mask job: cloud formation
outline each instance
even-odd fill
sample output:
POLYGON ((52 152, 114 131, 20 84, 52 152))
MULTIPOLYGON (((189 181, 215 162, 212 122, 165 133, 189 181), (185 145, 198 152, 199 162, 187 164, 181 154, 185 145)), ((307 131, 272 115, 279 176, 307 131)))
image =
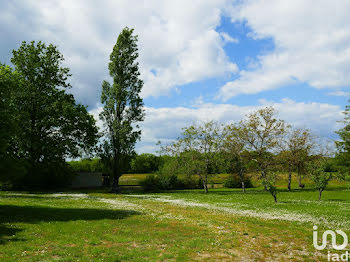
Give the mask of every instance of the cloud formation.
MULTIPOLYGON (((137 152, 154 152, 157 150, 156 143, 159 141, 166 143, 173 141, 180 136, 183 128, 192 124, 207 121, 214 120, 223 123, 227 123, 238 122, 248 114, 258 109, 268 106, 273 106, 277 112, 277 117, 286 121, 294 127, 310 129, 314 134, 322 138, 326 138, 340 128, 341 124, 335 121, 343 119, 342 109, 338 106, 325 103, 310 103, 296 102, 286 98, 279 102, 274 102, 263 100, 260 101, 259 105, 253 106, 240 106, 229 104, 198 103, 192 107, 158 108, 146 107, 146 116, 145 120, 140 126, 142 130, 142 139, 137 148, 137 152)), ((102 108, 100 108, 90 111, 98 121, 98 125, 102 128, 102 124, 98 119, 98 115, 102 108)))
MULTIPOLYGON (((350 18, 348 14, 350 2, 345 0, 333 1, 322 0, 317 2, 309 0, 263 1, 196 0, 192 1, 136 0, 77 0, 73 1, 63 0, 26 0, 0 1, 0 54, 1 62, 8 62, 11 56, 10 50, 18 47, 22 41, 40 40, 57 45, 64 56, 73 76, 71 80, 73 87, 71 91, 81 103, 89 105, 90 112, 97 116, 101 109, 99 106, 101 81, 109 79, 108 72, 109 55, 123 27, 128 26, 135 29, 135 33, 139 35, 139 56, 141 78, 146 82, 142 94, 143 98, 163 96, 183 85, 213 78, 220 78, 220 83, 228 79, 236 79, 223 85, 218 92, 217 96, 224 101, 239 94, 254 94, 292 84, 305 83, 317 89, 329 88, 329 96, 349 96, 350 70, 350 18), (233 36, 227 33, 233 31, 225 27, 218 29, 224 16, 229 16, 234 23, 245 23, 251 30, 249 37, 257 41, 268 38, 273 40, 275 49, 269 53, 261 53, 256 57, 245 57, 251 64, 246 68, 239 68, 234 60, 234 56, 225 52, 226 45, 244 45, 238 33, 233 36)), ((197 121, 214 119, 223 122, 237 121, 253 110, 268 105, 274 106, 279 112, 279 117, 299 127, 308 127, 323 136, 329 136, 340 126, 335 122, 343 118, 340 106, 327 103, 297 102, 286 98, 280 101, 269 101, 269 96, 258 105, 242 106, 230 104, 205 103, 199 100, 195 105, 180 107, 178 103, 173 103, 174 107, 146 107, 146 118, 142 126, 143 132, 142 141, 138 146, 138 152, 155 152, 155 144, 159 139, 164 142, 174 140, 181 132, 181 128, 197 121)), ((208 91, 204 87, 195 94, 203 94, 210 103, 214 92, 218 91, 212 85, 208 91)), ((306 100, 313 101, 309 96, 306 100)))
POLYGON ((151 0, 147 1, 129 0, 112 1, 60 0, 46 1, 42 0, 22 1, 7 1, 0 4, 0 29, 4 30, 10 27, 13 31, 5 31, 5 36, 0 42, 7 43, 12 42, 11 50, 23 40, 41 39, 56 44, 64 55, 73 75, 73 87, 72 92, 84 103, 94 106, 99 100, 100 85, 103 79, 108 79, 107 67, 110 53, 122 28, 126 26, 134 28, 139 37, 139 57, 141 76, 145 83, 142 95, 145 97, 165 95, 178 86, 209 78, 226 76, 238 71, 237 65, 229 59, 224 50, 224 44, 237 41, 224 32, 219 33, 215 30, 220 24, 222 13, 230 3, 225 0, 184 1, 186 0, 173 1, 151 0))
POLYGON ((275 44, 275 48, 273 52, 258 57, 256 61, 258 65, 256 69, 240 71, 239 78, 224 85, 221 89, 218 97, 224 100, 240 94, 255 94, 263 91, 270 90, 295 83, 306 83, 317 89, 326 88, 338 90, 350 87, 350 32, 350 18, 348 14, 350 7, 350 2, 345 0, 333 1, 322 0, 317 2, 309 0, 271 1, 255 0, 257 1, 242 1, 240 5, 231 8, 231 17, 233 22, 246 22, 253 32, 249 35, 254 39, 272 38, 275 44))

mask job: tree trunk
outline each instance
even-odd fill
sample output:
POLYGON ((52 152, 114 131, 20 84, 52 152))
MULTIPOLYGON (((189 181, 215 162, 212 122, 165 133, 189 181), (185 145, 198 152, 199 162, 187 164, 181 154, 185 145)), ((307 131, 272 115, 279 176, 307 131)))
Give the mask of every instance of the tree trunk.
MULTIPOLYGON (((264 179, 265 179, 266 175, 265 171, 262 171, 261 174, 261 178, 264 179)), ((264 185, 264 190, 267 191, 268 191, 267 185, 265 183, 264 185)))
POLYGON ((321 200, 322 192, 324 190, 320 189, 319 190, 319 196, 318 200, 320 201, 321 200))
POLYGON ((288 191, 291 191, 291 185, 292 177, 292 173, 293 172, 289 171, 288 180, 288 191))
POLYGON ((300 188, 303 188, 302 180, 302 176, 300 173, 299 176, 298 183, 300 188))
POLYGON ((208 187, 207 182, 207 178, 203 179, 203 185, 205 193, 208 193, 208 187))
POLYGON ((244 177, 242 168, 239 172, 240 180, 241 178, 242 190, 244 194, 245 192, 245 188, 244 177))
POLYGON ((119 177, 113 177, 113 181, 112 188, 111 192, 114 193, 120 193, 119 181, 119 177))
POLYGON ((120 174, 119 167, 118 163, 119 164, 117 159, 115 158, 114 162, 113 173, 113 180, 112 189, 112 193, 118 193, 120 192, 119 183, 119 179, 121 175, 120 174))
POLYGON ((272 194, 275 202, 275 203, 279 202, 277 200, 277 192, 275 192, 272 194))
POLYGON ((245 188, 245 184, 243 180, 241 183, 242 183, 242 190, 244 194, 246 192, 245 188))

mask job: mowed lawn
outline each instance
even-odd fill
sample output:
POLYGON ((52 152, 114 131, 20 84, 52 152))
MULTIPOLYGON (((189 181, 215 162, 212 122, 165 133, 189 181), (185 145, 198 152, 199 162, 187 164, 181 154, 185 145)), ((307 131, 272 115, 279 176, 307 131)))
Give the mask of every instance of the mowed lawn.
POLYGON ((249 189, 245 195, 238 189, 215 188, 205 195, 201 190, 185 190, 163 193, 140 194, 140 193, 116 195, 94 191, 81 192, 48 193, 0 192, 0 261, 188 261, 192 260, 207 261, 327 261, 327 251, 316 252, 312 244, 313 225, 317 225, 321 233, 326 229, 341 229, 350 235, 350 190, 335 181, 324 193, 322 201, 317 201, 318 193, 310 188, 291 192, 281 191, 278 196, 280 202, 275 204, 271 196, 260 188, 249 189))

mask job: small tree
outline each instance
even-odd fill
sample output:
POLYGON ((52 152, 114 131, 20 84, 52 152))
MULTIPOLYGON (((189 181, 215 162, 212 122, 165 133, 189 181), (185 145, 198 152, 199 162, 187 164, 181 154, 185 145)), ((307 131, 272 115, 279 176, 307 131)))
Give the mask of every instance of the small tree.
POLYGON ((322 193, 326 188, 330 179, 332 178, 332 173, 328 172, 326 172, 326 164, 325 160, 321 159, 318 159, 308 165, 308 170, 311 175, 311 178, 315 184, 315 187, 318 189, 319 193, 319 198, 317 199, 321 200, 322 193))
POLYGON ((223 152, 223 156, 225 164, 228 168, 229 172, 233 175, 237 173, 241 182, 243 192, 245 192, 245 184, 246 176, 245 178, 246 166, 246 162, 250 159, 247 159, 247 152, 245 151, 246 143, 243 138, 242 129, 237 125, 232 124, 224 127, 222 140, 221 144, 221 148, 223 152))
POLYGON ((282 161, 283 166, 287 167, 288 173, 288 190, 291 191, 292 172, 295 171, 297 172, 298 176, 299 187, 303 187, 302 181, 302 177, 306 172, 306 166, 308 162, 312 160, 311 152, 315 147, 315 142, 312 137, 309 130, 305 129, 289 129, 287 133, 284 137, 279 144, 281 149, 279 155, 282 161))
POLYGON ((143 101, 140 95, 141 90, 143 86, 143 82, 139 77, 139 65, 137 61, 138 55, 137 40, 137 36, 133 35, 133 30, 126 27, 120 34, 110 56, 109 73, 113 80, 113 85, 106 81, 102 82, 102 90, 101 101, 103 105, 103 110, 100 115, 101 120, 103 120, 106 128, 104 134, 104 141, 101 147, 101 157, 105 163, 109 165, 112 171, 113 181, 112 192, 119 192, 119 179, 126 167, 130 161, 134 151, 136 141, 140 139, 141 131, 134 128, 139 129, 138 122, 143 121, 144 117, 143 101))
POLYGON ((271 167, 276 166, 276 160, 274 156, 278 148, 278 144, 285 133, 285 123, 283 120, 279 120, 274 117, 276 113, 273 107, 266 107, 250 114, 246 119, 242 120, 239 124, 241 131, 242 140, 246 142, 247 148, 250 152, 250 157, 256 164, 257 170, 261 173, 260 179, 262 179, 265 190, 268 190, 272 195, 276 202, 276 187, 272 186, 276 179, 270 179, 269 171, 271 171, 271 167))
POLYGON ((181 138, 178 142, 181 153, 179 155, 183 163, 183 167, 188 175, 199 175, 202 182, 205 193, 208 193, 208 178, 210 174, 212 167, 216 165, 217 161, 217 154, 219 147, 220 130, 218 124, 213 121, 208 121, 210 122, 205 122, 199 125, 193 125, 189 127, 185 128, 181 138))
POLYGON ((276 174, 273 172, 268 172, 262 182, 267 191, 273 196, 275 203, 277 203, 277 193, 278 193, 277 189, 275 185, 276 181, 276 174))

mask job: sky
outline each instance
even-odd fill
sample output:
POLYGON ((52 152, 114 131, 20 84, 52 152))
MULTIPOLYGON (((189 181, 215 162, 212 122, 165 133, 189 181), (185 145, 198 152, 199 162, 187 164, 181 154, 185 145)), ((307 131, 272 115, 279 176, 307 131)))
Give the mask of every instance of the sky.
POLYGON ((69 80, 73 87, 68 91, 74 94, 77 101, 88 106, 88 111, 97 118, 102 106, 100 102, 101 84, 103 80, 110 80, 108 73, 109 56, 120 32, 126 26, 133 28, 138 37, 140 71, 144 84, 141 95, 144 100, 146 113, 145 120, 141 125, 142 136, 136 147, 138 153, 157 151, 156 141, 167 143, 179 137, 183 127, 202 121, 214 120, 224 123, 237 122, 252 111, 267 106, 272 106, 278 111, 278 117, 298 128, 307 128, 320 138, 336 139, 335 131, 342 127, 343 112, 350 96, 350 15, 350 0, 325 0, 260 0, 250 1, 202 0, 185 1, 157 0, 73 0, 27 0, 0 1, 0 62, 10 64, 13 49, 17 49, 23 41, 40 41, 57 45, 65 60, 64 65, 70 68, 72 76, 69 80))

